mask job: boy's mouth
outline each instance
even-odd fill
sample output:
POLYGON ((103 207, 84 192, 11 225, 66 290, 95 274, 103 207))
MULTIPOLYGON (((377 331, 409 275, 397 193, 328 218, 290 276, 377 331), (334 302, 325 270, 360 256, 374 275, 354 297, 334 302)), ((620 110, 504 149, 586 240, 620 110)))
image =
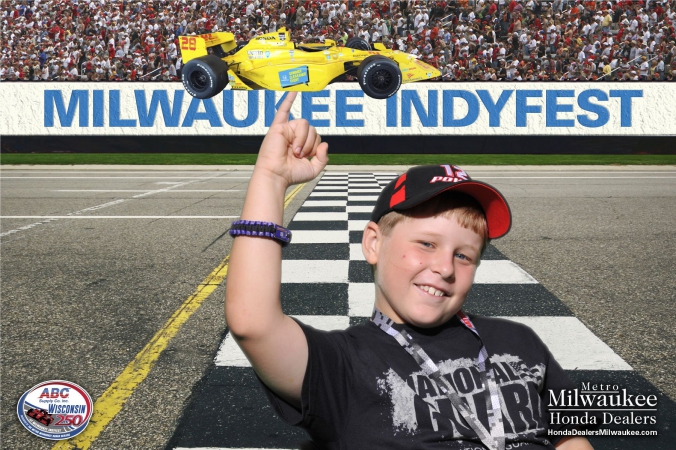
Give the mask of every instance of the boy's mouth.
POLYGON ((431 286, 424 285, 420 285, 416 284, 417 287, 427 293, 436 297, 442 297, 450 295, 448 293, 441 290, 439 290, 431 286))

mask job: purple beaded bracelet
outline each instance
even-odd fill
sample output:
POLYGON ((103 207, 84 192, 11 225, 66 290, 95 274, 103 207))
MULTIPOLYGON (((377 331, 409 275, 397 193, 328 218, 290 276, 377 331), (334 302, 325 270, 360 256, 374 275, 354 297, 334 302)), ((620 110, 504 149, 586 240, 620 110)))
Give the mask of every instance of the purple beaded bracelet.
POLYGON ((268 237, 279 241, 283 246, 287 246, 290 243, 292 235, 291 231, 274 223, 270 222, 258 221, 239 220, 232 223, 229 234, 234 237, 239 236, 268 237))

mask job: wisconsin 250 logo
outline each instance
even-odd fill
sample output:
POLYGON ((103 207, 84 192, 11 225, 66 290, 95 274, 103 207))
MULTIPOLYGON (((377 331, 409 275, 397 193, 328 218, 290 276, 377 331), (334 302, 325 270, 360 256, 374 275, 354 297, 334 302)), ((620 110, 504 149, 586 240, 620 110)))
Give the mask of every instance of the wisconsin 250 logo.
POLYGON ((45 439, 56 440, 68 439, 80 433, 87 427, 93 412, 93 405, 91 397, 82 387, 72 382, 61 380, 52 380, 37 384, 23 394, 17 405, 17 414, 23 426, 35 435, 45 439))

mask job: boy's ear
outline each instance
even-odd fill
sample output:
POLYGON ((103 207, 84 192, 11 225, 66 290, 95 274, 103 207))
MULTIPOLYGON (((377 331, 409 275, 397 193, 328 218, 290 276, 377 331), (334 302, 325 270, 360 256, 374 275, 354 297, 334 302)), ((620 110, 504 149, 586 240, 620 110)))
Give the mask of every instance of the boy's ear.
POLYGON ((379 227, 375 222, 369 221, 364 230, 362 240, 362 250, 366 260, 369 264, 374 265, 377 263, 377 257, 380 241, 381 233, 379 227))

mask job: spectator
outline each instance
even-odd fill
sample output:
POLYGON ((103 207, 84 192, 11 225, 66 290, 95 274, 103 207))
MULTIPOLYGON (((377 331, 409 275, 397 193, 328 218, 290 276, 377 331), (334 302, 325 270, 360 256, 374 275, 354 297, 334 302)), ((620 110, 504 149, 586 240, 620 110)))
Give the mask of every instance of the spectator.
POLYGON ((579 3, 566 0, 521 0, 400 1, 354 2, 346 0, 202 0, 92 1, 52 0, 0 0, 2 44, 0 59, 0 80, 178 80, 182 64, 178 47, 179 35, 229 31, 240 41, 286 26, 292 30, 292 38, 299 42, 322 42, 329 37, 344 45, 348 38, 356 36, 413 54, 442 69, 442 80, 619 79, 672 80, 676 38, 674 27, 676 0, 645 2, 616 1, 579 3))

